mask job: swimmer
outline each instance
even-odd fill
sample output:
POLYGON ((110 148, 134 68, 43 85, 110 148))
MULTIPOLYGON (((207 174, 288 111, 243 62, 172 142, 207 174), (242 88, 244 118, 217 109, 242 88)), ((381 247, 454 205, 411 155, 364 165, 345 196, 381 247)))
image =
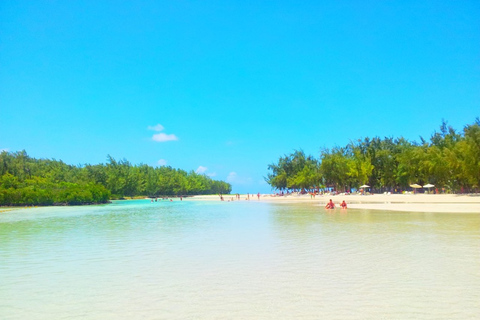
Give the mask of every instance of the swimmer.
POLYGON ((327 202, 327 205, 324 207, 327 209, 335 209, 335 205, 332 200, 331 198, 328 204, 327 202))

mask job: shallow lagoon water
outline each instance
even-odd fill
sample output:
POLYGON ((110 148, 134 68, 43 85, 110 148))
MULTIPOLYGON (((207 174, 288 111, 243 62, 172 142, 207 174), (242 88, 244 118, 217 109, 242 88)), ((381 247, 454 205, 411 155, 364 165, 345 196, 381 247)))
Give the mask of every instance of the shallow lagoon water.
POLYGON ((54 207, 12 210, 0 214, 0 314, 2 319, 336 319, 480 319, 480 214, 411 213, 353 210, 328 212, 321 207, 310 204, 280 204, 251 201, 225 202, 180 201, 151 203, 147 200, 113 202, 109 205, 76 207, 54 207))

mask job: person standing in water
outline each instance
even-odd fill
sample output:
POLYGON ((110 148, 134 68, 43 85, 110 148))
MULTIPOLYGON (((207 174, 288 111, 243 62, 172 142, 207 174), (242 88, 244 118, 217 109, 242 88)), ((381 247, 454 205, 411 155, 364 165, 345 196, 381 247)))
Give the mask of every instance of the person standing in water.
POLYGON ((347 205, 344 199, 343 201, 340 205, 342 209, 347 209, 347 205))

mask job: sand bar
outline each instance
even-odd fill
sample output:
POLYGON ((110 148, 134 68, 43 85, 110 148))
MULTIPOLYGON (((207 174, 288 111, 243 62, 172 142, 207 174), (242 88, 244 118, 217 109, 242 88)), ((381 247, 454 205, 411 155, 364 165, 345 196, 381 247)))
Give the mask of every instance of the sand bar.
MULTIPOLYGON (((292 194, 287 196, 274 196, 267 194, 262 194, 258 200, 257 195, 250 195, 250 201, 264 201, 280 203, 311 203, 315 205, 324 206, 331 198, 336 205, 345 200, 349 209, 359 209, 380 210, 410 212, 439 212, 462 213, 480 213, 480 194, 465 195, 443 194, 393 194, 389 195, 385 194, 361 195, 318 195, 313 198, 309 194, 303 195, 292 194)), ((193 200, 214 201, 220 201, 219 195, 209 195, 207 196, 196 196, 189 199, 193 200)), ((235 199, 235 195, 224 195, 225 201, 235 199)), ((239 201, 246 201, 248 195, 241 195, 239 201)))

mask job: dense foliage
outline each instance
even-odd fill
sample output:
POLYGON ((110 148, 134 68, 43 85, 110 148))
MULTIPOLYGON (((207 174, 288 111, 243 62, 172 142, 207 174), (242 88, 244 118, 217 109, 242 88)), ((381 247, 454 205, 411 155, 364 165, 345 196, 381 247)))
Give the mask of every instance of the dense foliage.
POLYGON ((76 166, 68 165, 61 161, 45 159, 37 159, 29 157, 25 151, 11 153, 3 151, 0 155, 0 205, 37 205, 103 203, 112 198, 121 198, 127 196, 157 196, 230 193, 231 187, 227 182, 213 180, 207 176, 168 167, 159 167, 155 168, 147 165, 133 165, 126 160, 117 161, 108 155, 108 164, 76 166))
POLYGON ((266 180, 272 187, 280 190, 297 189, 311 189, 331 187, 339 191, 347 191, 365 184, 369 185, 375 191, 387 191, 404 190, 414 183, 422 185, 429 183, 433 184, 439 189, 444 189, 450 192, 468 192, 477 191, 480 184, 480 119, 477 118, 474 124, 465 126, 462 132, 458 132, 443 122, 439 132, 435 132, 428 142, 422 138, 420 143, 409 141, 403 138, 367 138, 350 143, 344 147, 337 147, 322 150, 319 159, 305 155, 303 151, 298 151, 280 158, 278 162, 268 165, 269 173, 266 180))

